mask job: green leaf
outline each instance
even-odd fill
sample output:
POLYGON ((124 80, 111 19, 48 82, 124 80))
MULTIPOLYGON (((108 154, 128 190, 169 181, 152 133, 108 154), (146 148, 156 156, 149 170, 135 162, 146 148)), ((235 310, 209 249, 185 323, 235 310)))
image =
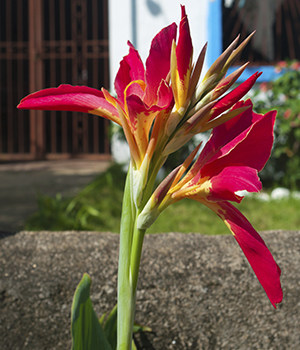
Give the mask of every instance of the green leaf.
POLYGON ((132 350, 137 350, 134 340, 132 340, 132 350))
POLYGON ((117 305, 115 305, 115 306, 107 317, 106 321, 102 324, 104 331, 106 337, 112 348, 112 349, 116 349, 117 345, 117 305))
POLYGON ((141 325, 135 323, 133 329, 133 333, 144 332, 152 332, 152 329, 151 328, 147 326, 141 325))
MULTIPOLYGON (((104 331, 106 338, 110 344, 111 345, 112 349, 116 349, 117 345, 117 306, 116 304, 110 313, 106 313, 102 315, 99 321, 104 331)), ((133 329, 133 333, 144 332, 152 332, 152 329, 146 326, 134 323, 133 329)), ((136 349, 136 347, 134 347, 134 342, 133 340, 132 346, 132 350, 136 349)))
POLYGON ((72 343, 72 350, 112 350, 112 348, 109 344, 106 338, 103 330, 94 311, 90 297, 90 293, 91 279, 89 275, 85 273, 82 279, 76 289, 73 300, 71 312, 71 321, 72 343))

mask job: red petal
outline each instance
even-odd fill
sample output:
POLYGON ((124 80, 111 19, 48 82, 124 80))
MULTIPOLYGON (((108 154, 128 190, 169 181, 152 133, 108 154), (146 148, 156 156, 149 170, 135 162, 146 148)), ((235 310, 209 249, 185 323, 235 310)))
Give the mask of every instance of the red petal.
MULTIPOLYGON (((157 92, 158 99, 156 103, 157 109, 157 110, 162 109, 167 109, 172 108, 172 107, 174 103, 172 90, 164 80, 163 80, 160 85, 158 89, 158 94, 157 92)), ((152 110, 156 109, 154 105, 152 108, 152 110)))
POLYGON ((141 114, 145 114, 145 113, 149 114, 149 110, 139 96, 135 94, 130 94, 126 99, 127 107, 128 109, 128 113, 131 124, 135 130, 139 115, 141 114))
POLYGON ((65 84, 55 88, 48 88, 31 94, 22 99, 18 107, 20 109, 52 110, 61 111, 74 111, 88 113, 93 113, 93 111, 97 110, 100 112, 95 114, 100 114, 104 117, 115 121, 119 118, 117 110, 111 104, 106 101, 102 92, 96 89, 84 86, 74 86, 65 84))
POLYGON ((133 82, 133 83, 127 86, 126 93, 126 97, 133 95, 135 95, 142 99, 144 94, 144 87, 141 83, 137 81, 138 82, 133 82))
MULTIPOLYGON (((212 176, 210 179, 211 187, 211 195, 209 196, 209 200, 226 200, 240 202, 242 197, 236 195, 235 193, 236 191, 245 190, 249 192, 256 192, 260 191, 262 187, 256 170, 252 168, 241 166, 231 166, 227 167, 217 174, 212 176)), ((207 176, 201 172, 202 177, 207 176)))
POLYGON ((126 102, 128 110, 132 132, 134 136, 141 155, 144 156, 146 152, 147 147, 149 138, 149 133, 153 120, 157 113, 152 113, 143 102, 137 95, 131 95, 126 98, 126 102))
POLYGON ((262 73, 257 72, 254 74, 241 84, 222 98, 217 102, 213 109, 214 111, 213 115, 212 115, 211 119, 213 119, 225 111, 230 108, 246 94, 252 87, 258 78, 262 73))
POLYGON ((131 82, 137 80, 145 80, 145 72, 143 64, 138 52, 133 46, 130 42, 128 42, 129 48, 129 54, 123 58, 123 59, 120 63, 120 67, 115 79, 115 90, 120 101, 124 102, 124 91, 127 85, 131 82))
POLYGON ((172 41, 176 39, 176 33, 177 27, 175 23, 174 23, 163 29, 156 35, 152 41, 149 55, 146 62, 146 80, 147 84, 144 101, 149 106, 155 103, 157 99, 157 91, 159 87, 162 80, 165 80, 170 70, 170 61, 172 41))
MULTIPOLYGON (((197 162, 198 169, 203 166, 203 172, 207 174, 210 172, 215 173, 216 169, 219 170, 231 165, 241 165, 250 167, 260 171, 264 166, 270 155, 273 142, 273 129, 276 115, 276 111, 271 111, 264 115, 256 114, 250 108, 246 111, 225 123, 217 127, 213 130, 212 135, 202 152, 197 162)), ((241 102, 235 105, 235 109, 252 103, 248 99, 245 103, 241 102)))
POLYGON ((184 78, 190 68, 190 65, 193 52, 193 48, 191 39, 189 26, 188 19, 185 12, 185 6, 181 6, 182 13, 180 25, 179 30, 179 36, 178 43, 176 48, 177 66, 180 80, 184 81, 184 78))
POLYGON ((221 202, 213 204, 208 202, 204 202, 208 207, 217 213, 218 216, 223 220, 232 232, 235 238, 243 251, 258 279, 265 291, 272 305, 276 308, 276 304, 281 303, 283 296, 280 281, 281 270, 274 260, 272 255, 265 244, 265 243, 249 222, 234 206, 227 202, 221 202))

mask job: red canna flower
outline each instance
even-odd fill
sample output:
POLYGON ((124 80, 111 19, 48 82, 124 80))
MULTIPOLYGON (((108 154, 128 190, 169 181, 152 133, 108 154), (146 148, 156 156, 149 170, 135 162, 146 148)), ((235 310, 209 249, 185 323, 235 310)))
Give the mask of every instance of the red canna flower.
POLYGON ((257 114, 252 111, 252 105, 251 101, 239 102, 232 108, 237 111, 242 107, 249 107, 234 118, 213 129, 211 137, 196 160, 187 172, 199 147, 199 145, 182 165, 173 171, 156 190, 140 215, 138 225, 145 228, 154 221, 161 211, 171 204, 184 198, 189 198, 204 204, 217 214, 225 223, 233 234, 244 253, 274 307, 282 301, 282 292, 280 282, 280 270, 262 239, 249 222, 230 202, 239 202, 244 198, 235 193, 243 189, 249 192, 257 192, 261 190, 261 183, 258 177, 258 173, 264 166, 270 155, 273 142, 273 130, 276 114, 276 110, 263 115, 257 114))
POLYGON ((136 49, 128 42, 129 54, 123 58, 114 83, 116 98, 103 88, 99 91, 93 88, 82 86, 61 85, 56 88, 45 89, 34 93, 24 98, 17 107, 21 109, 62 110, 84 112, 104 117, 122 126, 129 145, 133 162, 135 168, 140 169, 146 157, 144 168, 147 168, 155 149, 165 156, 175 151, 196 134, 214 127, 228 119, 234 117, 233 113, 226 114, 219 118, 215 118, 227 110, 247 92, 258 78, 256 74, 222 99, 223 95, 243 72, 245 65, 230 75, 224 78, 228 68, 251 38, 252 34, 236 48, 238 38, 230 45, 211 67, 200 84, 198 84, 206 51, 206 44, 201 51, 197 60, 193 66, 193 50, 188 21, 184 6, 182 6, 178 41, 176 45, 177 25, 174 23, 161 30, 153 39, 145 67, 136 49))
POLYGON ((206 51, 206 44, 202 49, 195 63, 193 63, 193 49, 185 7, 181 5, 181 17, 178 39, 176 43, 177 27, 174 23, 161 30, 153 39, 145 67, 137 51, 129 41, 129 54, 122 59, 114 84, 116 97, 103 88, 99 90, 83 86, 64 85, 36 92, 24 98, 17 107, 23 109, 60 110, 84 112, 104 117, 122 126, 131 151, 131 160, 125 187, 121 225, 118 283, 117 333, 118 348, 131 349, 137 283, 143 238, 146 230, 167 206, 184 198, 190 198, 207 206, 223 220, 235 237, 274 307, 283 300, 280 282, 280 270, 263 240, 247 220, 230 202, 239 202, 243 199, 237 192, 241 190, 257 193, 261 188, 258 173, 264 166, 270 155, 273 142, 273 131, 276 111, 261 115, 253 113, 251 100, 240 101, 254 84, 261 73, 256 73, 234 89, 229 91, 246 67, 247 63, 226 77, 228 70, 254 34, 250 34, 238 47, 239 35, 210 67, 203 79, 199 82, 206 51), (184 162, 170 173, 162 183, 153 191, 158 172, 169 155, 181 147, 195 135, 212 129, 211 136, 198 157, 194 160, 200 148, 199 144, 184 162))
POLYGON ((145 69, 138 53, 129 41, 129 53, 120 63, 120 67, 115 80, 115 87, 117 98, 112 97, 105 89, 99 90, 82 86, 61 85, 57 88, 52 88, 39 91, 24 98, 17 108, 26 109, 57 110, 63 110, 83 112, 98 115, 117 123, 123 127, 134 160, 139 167, 146 152, 149 130, 158 111, 171 109, 173 105, 173 98, 172 91, 166 80, 168 74, 170 70, 170 57, 172 41, 176 39, 176 24, 175 22, 158 33, 152 42, 145 69))

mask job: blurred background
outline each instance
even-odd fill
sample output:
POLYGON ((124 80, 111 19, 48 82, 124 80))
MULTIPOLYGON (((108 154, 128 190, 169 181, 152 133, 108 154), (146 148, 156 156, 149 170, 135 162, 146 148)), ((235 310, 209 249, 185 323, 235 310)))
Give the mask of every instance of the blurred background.
MULTIPOLYGON (((127 52, 127 39, 131 41, 141 53, 142 59, 146 59, 152 37, 164 26, 180 20, 180 1, 168 0, 159 1, 155 0, 0 0, 0 231, 9 232, 24 229, 36 230, 45 229, 55 230, 76 229, 118 232, 124 176, 124 165, 128 160, 128 150, 118 129, 102 118, 73 112, 20 111, 15 108, 21 98, 36 90, 61 84, 86 85, 96 88, 103 86, 113 91, 113 82, 121 59, 127 52)), ((253 100, 257 112, 262 113, 274 108, 278 110, 273 156, 261 175, 266 192, 249 198, 242 203, 244 212, 249 216, 258 230, 277 229, 299 229, 300 189, 300 27, 300 2, 296 0, 185 0, 185 5, 190 22, 195 58, 207 40, 208 49, 205 65, 205 71, 239 33, 243 39, 256 29, 256 34, 236 64, 252 62, 238 81, 241 82, 256 71, 264 71, 250 96, 253 100), (260 201, 261 210, 257 213, 257 201, 260 201)), ((166 211, 152 228, 152 232, 163 231, 200 232, 210 234, 223 233, 227 230, 210 218, 210 213, 195 203, 184 201, 166 211)), ((189 143, 183 150, 171 157, 165 168, 166 173, 181 162, 194 145, 189 143)))

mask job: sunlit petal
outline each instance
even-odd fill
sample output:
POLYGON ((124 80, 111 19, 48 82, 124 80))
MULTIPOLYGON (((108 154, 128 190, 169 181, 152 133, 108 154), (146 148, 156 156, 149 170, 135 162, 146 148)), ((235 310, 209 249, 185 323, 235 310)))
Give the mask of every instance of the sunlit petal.
POLYGON ((170 60, 172 41, 176 39, 176 35, 177 25, 173 23, 159 32, 152 41, 149 55, 146 62, 146 80, 147 86, 144 99, 144 101, 149 107, 157 101, 157 91, 160 85, 162 80, 166 80, 168 74, 170 70, 170 60))
POLYGON ((227 202, 211 203, 213 202, 202 202, 215 212, 225 223, 231 231, 243 251, 258 279, 265 291, 273 306, 276 308, 276 304, 281 303, 283 295, 280 283, 280 277, 281 271, 263 240, 248 221, 234 206, 227 202))
POLYGON ((143 63, 141 59, 137 50, 133 46, 130 42, 128 42, 129 48, 129 54, 123 58, 123 59, 120 63, 120 67, 116 76, 114 84, 117 95, 120 101, 124 101, 124 92, 128 84, 129 84, 133 81, 140 80, 145 80, 145 72, 143 63))
POLYGON ((61 111, 74 111, 95 114, 111 120, 119 124, 120 122, 118 112, 115 107, 105 100, 103 93, 99 90, 83 86, 75 86, 64 84, 56 88, 49 88, 31 94, 22 99, 18 107, 20 109, 52 110, 61 111))

